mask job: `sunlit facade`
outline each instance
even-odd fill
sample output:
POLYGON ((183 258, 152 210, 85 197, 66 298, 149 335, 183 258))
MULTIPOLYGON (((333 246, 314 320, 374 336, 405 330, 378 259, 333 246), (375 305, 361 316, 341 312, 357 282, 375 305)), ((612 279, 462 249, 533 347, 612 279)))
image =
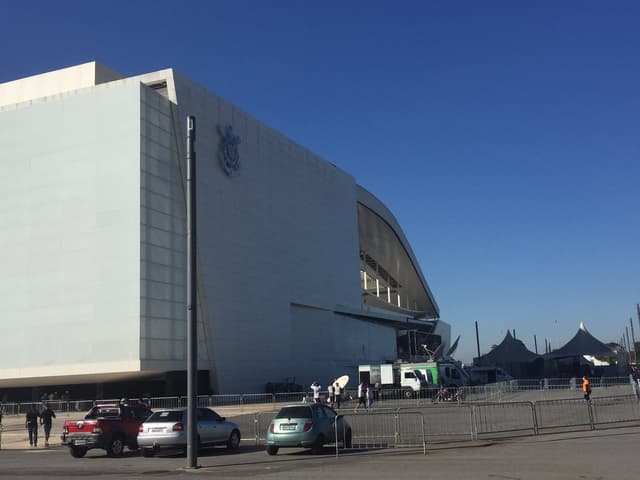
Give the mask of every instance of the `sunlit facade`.
POLYGON ((92 62, 0 85, 0 213, 1 247, 0 312, 3 324, 3 347, 0 365, 0 389, 60 387, 71 391, 94 388, 98 394, 133 388, 142 395, 183 391, 186 362, 186 286, 184 154, 186 115, 197 117, 198 219, 199 366, 202 392, 230 393, 263 391, 266 382, 324 383, 341 374, 356 375, 358 364, 389 361, 424 354, 424 346, 450 342, 450 327, 439 319, 439 309, 407 240, 391 212, 350 175, 171 69, 127 77, 92 62), (49 348, 26 349, 29 343, 49 348))

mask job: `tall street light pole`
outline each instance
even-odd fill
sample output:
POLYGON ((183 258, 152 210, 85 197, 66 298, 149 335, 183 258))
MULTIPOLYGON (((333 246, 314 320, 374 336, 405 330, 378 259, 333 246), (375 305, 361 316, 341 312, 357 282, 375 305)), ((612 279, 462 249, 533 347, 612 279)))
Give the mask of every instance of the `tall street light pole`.
POLYGON ((481 365, 480 354, 479 334, 478 329, 478 323, 479 322, 475 321, 476 341, 477 347, 478 365, 481 365))
POLYGON ((632 349, 634 353, 634 363, 637 364, 638 362, 638 352, 637 352, 635 335, 632 318, 630 316, 629 322, 630 320, 631 335, 632 345, 632 349))
POLYGON ((187 207, 187 317, 187 394, 188 398, 187 439, 187 468, 193 469, 197 468, 197 361, 198 357, 197 348, 197 282, 196 259, 197 238, 196 219, 196 171, 195 158, 196 120, 194 116, 187 116, 187 173, 186 177, 187 207))

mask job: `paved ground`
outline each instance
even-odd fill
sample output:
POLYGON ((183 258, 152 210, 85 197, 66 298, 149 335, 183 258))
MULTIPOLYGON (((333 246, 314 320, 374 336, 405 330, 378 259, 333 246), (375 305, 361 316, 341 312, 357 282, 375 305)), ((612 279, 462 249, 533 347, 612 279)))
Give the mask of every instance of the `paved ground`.
POLYGON ((500 442, 478 442, 454 445, 440 445, 424 455, 418 450, 389 449, 358 452, 336 458, 330 448, 319 456, 297 449, 284 450, 277 457, 270 457, 261 449, 242 448, 236 453, 228 454, 225 449, 215 449, 202 453, 199 459, 200 469, 185 471, 186 458, 178 456, 143 458, 132 454, 116 459, 109 458, 101 451, 92 451, 83 459, 73 459, 64 447, 54 447, 47 449, 14 449, 0 451, 0 478, 32 479, 53 478, 94 478, 123 479, 138 478, 153 479, 214 477, 218 479, 254 478, 275 479, 387 479, 446 479, 457 480, 482 479, 495 480, 508 479, 535 480, 596 479, 629 480, 638 478, 634 461, 640 442, 640 428, 630 428, 548 435, 513 439, 500 442))

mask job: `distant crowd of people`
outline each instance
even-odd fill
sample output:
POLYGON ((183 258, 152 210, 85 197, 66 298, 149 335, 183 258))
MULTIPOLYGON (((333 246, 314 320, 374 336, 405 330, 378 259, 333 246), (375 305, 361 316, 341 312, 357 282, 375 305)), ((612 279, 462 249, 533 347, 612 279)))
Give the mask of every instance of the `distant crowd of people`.
MULTIPOLYGON (((370 409, 374 401, 375 391, 374 387, 364 382, 359 383, 357 393, 357 402, 354 411, 357 411, 361 406, 367 410, 370 409)), ((332 408, 341 408, 341 405, 344 400, 343 396, 344 386, 334 379, 328 386, 326 392, 326 403, 332 408)), ((313 401, 316 403, 323 403, 322 392, 322 386, 316 381, 311 384, 310 388, 313 393, 313 401)))

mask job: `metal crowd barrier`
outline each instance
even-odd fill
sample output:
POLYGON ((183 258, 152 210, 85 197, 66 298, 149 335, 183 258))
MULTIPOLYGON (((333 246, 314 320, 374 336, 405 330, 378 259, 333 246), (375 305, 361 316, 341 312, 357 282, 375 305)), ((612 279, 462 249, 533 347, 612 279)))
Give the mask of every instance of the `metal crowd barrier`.
POLYGON ((475 404, 471 406, 471 410, 473 418, 474 438, 494 438, 513 435, 534 435, 538 433, 537 422, 534 408, 532 402, 505 402, 499 403, 475 404))
POLYGON ((592 410, 592 416, 594 427, 603 426, 630 424, 640 421, 640 403, 635 395, 629 395, 625 396, 605 397, 593 398, 590 403, 592 410))
POLYGON ((426 455, 427 446, 425 421, 423 413, 417 412, 402 412, 397 411, 376 411, 339 415, 336 419, 335 431, 336 435, 334 441, 336 448, 336 457, 340 450, 365 450, 398 447, 421 447, 426 455), (352 443, 350 447, 339 441, 340 438, 344 438, 345 432, 339 432, 337 424, 339 416, 343 418, 350 424, 352 432, 352 443))
POLYGON ((474 435, 472 409, 470 405, 458 404, 437 404, 423 407, 419 411, 423 414, 427 432, 427 438, 433 441, 459 441, 472 440, 474 435))
MULTIPOLYGON (((502 438, 506 436, 524 436, 558 432, 640 425, 640 402, 633 389, 631 394, 611 396, 599 394, 586 401, 581 397, 549 400, 502 402, 435 402, 418 398, 405 402, 403 406, 396 406, 400 400, 380 400, 373 403, 372 409, 353 412, 354 402, 350 402, 337 412, 349 422, 353 431, 351 450, 357 450, 377 448, 421 447, 426 454, 428 443, 502 438)), ((260 446, 265 444, 267 430, 277 411, 275 407, 272 411, 237 415, 229 418, 240 425, 243 443, 260 446)), ((266 394, 253 396, 200 396, 197 401, 202 405, 257 403, 270 397, 266 394)), ((93 401, 47 401, 55 410, 61 412, 84 412, 91 408, 93 401)), ((152 408, 167 408, 186 405, 186 397, 148 398, 152 408)), ((41 402, 2 405, 4 415, 23 414, 31 408, 42 406, 41 402)), ((490 387, 486 392, 468 391, 467 396, 492 394, 490 387)), ((615 390, 619 385, 613 382, 610 389, 601 389, 600 393, 615 390)), ((346 445, 336 445, 336 454, 345 449, 346 445)), ((301 392, 295 395, 294 401, 301 398, 301 392)))
MULTIPOLYGON (((545 397, 545 392, 562 390, 573 391, 580 389, 580 380, 575 378, 516 380, 478 386, 465 386, 457 389, 456 403, 492 403, 511 402, 521 400, 525 392, 530 392, 533 397, 531 401, 552 400, 545 397)), ((312 400, 311 392, 285 392, 280 393, 241 394, 198 396, 198 405, 216 407, 248 404, 293 403, 312 400)), ((428 405, 437 393, 438 388, 430 388, 417 392, 412 392, 406 389, 380 389, 374 393, 374 402, 392 407, 401 407, 409 405, 420 407, 428 405)), ((3 403, 0 407, 4 415, 17 415, 26 413, 33 406, 40 408, 43 403, 48 403, 55 411, 66 412, 87 411, 97 402, 118 402, 120 399, 82 400, 45 400, 39 402, 3 403)), ((629 377, 593 377, 591 383, 594 397, 631 394, 639 396, 638 386, 630 375, 629 377)), ((183 407, 187 405, 186 397, 182 396, 156 397, 145 399, 152 408, 170 408, 183 407)), ((353 406, 357 400, 357 389, 346 389, 342 396, 344 406, 353 406)))
POLYGON ((39 411, 43 406, 43 404, 49 404, 54 411, 63 413, 70 412, 87 412, 93 405, 95 401, 89 400, 75 400, 71 401, 61 400, 46 400, 41 402, 2 403, 0 406, 3 415, 17 415, 26 414, 32 407, 39 411))
MULTIPOLYGON (((515 435, 524 436, 556 431, 564 431, 578 429, 591 429, 621 424, 640 424, 640 405, 633 394, 621 397, 603 397, 587 402, 581 398, 549 401, 459 404, 436 404, 417 409, 410 407, 391 410, 375 407, 368 411, 364 410, 353 413, 340 412, 340 416, 349 421, 353 434, 350 450, 405 447, 422 447, 425 454, 429 443, 439 441, 493 439, 515 435)), ((265 445, 267 429, 276 411, 235 417, 234 421, 241 422, 245 440, 255 442, 256 446, 265 445)), ((348 448, 340 440, 345 433, 336 431, 335 445, 336 455, 348 448)))
POLYGON ((538 431, 563 431, 581 429, 586 427, 593 428, 593 421, 591 413, 590 404, 583 399, 579 398, 573 399, 547 400, 536 401, 534 405, 538 427, 538 431))

